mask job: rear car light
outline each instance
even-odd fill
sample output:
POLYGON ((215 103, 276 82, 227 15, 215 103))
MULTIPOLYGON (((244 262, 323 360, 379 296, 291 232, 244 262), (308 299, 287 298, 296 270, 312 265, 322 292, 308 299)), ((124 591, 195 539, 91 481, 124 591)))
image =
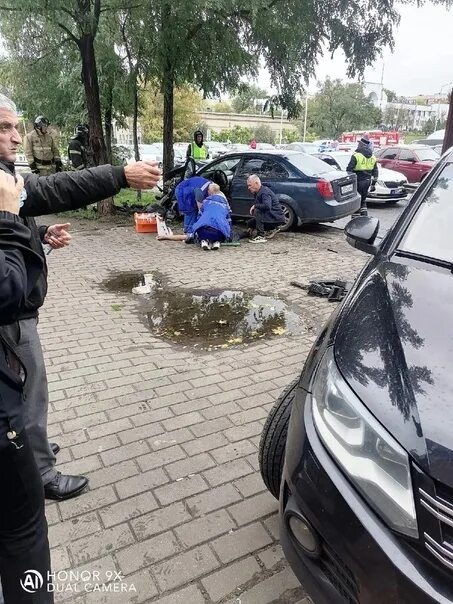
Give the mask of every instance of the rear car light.
POLYGON ((333 188, 331 182, 326 180, 321 179, 317 183, 317 188, 319 192, 324 199, 334 199, 334 196, 335 197, 333 188))

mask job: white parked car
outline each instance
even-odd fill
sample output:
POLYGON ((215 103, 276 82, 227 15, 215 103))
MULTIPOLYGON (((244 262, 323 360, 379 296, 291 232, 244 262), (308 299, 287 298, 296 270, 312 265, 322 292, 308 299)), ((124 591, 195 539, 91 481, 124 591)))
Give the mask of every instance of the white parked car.
MULTIPOLYGON (((162 167, 163 155, 159 147, 153 144, 139 144, 140 159, 146 161, 157 161, 160 169, 162 167)), ((131 151, 131 157, 126 159, 126 163, 131 163, 135 161, 134 154, 134 149, 133 145, 122 145, 131 151)))
MULTIPOLYGON (((369 191, 368 198, 371 201, 383 201, 387 203, 395 203, 406 198, 408 194, 407 188, 408 182, 406 176, 399 172, 378 166, 379 171, 378 180, 373 191, 369 191)), ((316 155, 321 159, 327 163, 341 170, 345 171, 351 157, 351 153, 337 151, 335 152, 326 152, 316 155)))
POLYGON ((312 155, 319 153, 319 146, 313 143, 309 142, 294 142, 288 144, 283 147, 285 149, 298 151, 312 155))

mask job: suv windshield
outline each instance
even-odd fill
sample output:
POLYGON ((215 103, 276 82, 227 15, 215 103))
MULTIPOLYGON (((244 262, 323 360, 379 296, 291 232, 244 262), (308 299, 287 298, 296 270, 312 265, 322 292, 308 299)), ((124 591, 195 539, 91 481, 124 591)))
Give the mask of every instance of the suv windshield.
POLYGON ((287 160, 298 169, 306 176, 313 177, 333 170, 333 168, 321 160, 305 153, 295 153, 286 155, 287 160))
POLYGON ((403 251, 443 261, 453 262, 453 241, 451 233, 451 226, 453 222, 453 164, 448 164, 441 173, 421 204, 406 233, 399 247, 403 251))

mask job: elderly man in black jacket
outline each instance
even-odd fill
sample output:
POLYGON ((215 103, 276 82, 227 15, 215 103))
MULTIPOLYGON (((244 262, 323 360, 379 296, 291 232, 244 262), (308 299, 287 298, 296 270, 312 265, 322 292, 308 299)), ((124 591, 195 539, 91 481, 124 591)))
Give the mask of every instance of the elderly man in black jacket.
MULTIPOLYGON (((47 437, 48 391, 46 372, 37 327, 38 310, 43 304, 47 291, 47 270, 42 245, 42 237, 32 217, 76 209, 115 195, 122 188, 150 189, 156 185, 160 176, 156 162, 137 162, 124 167, 105 165, 76 172, 63 172, 46 177, 30 174, 25 176, 25 187, 22 193, 20 215, 31 232, 31 247, 43 259, 43 268, 35 285, 21 304, 16 321, 8 326, 9 336, 16 344, 28 368, 29 378, 25 387, 26 402, 25 413, 27 430, 44 486, 46 498, 62 500, 79 495, 88 484, 87 477, 64 475, 55 470, 56 457, 59 447, 55 442, 51 447, 47 437)), ((14 174, 14 163, 21 138, 17 130, 18 120, 14 104, 5 97, 0 97, 0 168, 14 174)), ((57 248, 65 238, 64 228, 48 234, 47 240, 57 248)))
POLYGON ((249 243, 265 243, 279 232, 280 228, 285 222, 285 216, 281 205, 275 193, 268 187, 262 184, 260 179, 257 175, 251 174, 247 180, 247 186, 249 190, 255 197, 254 205, 250 208, 250 213, 253 217, 248 224, 250 235, 249 243), (256 236, 252 236, 256 230, 256 236))
POLYGON ((0 500, 0 574, 5 604, 24 604, 37 601, 43 604, 53 604, 53 594, 47 590, 47 579, 50 568, 50 557, 44 506, 44 495, 42 482, 25 427, 23 390, 28 377, 27 369, 16 346, 10 339, 3 326, 16 320, 22 304, 35 285, 42 271, 43 263, 42 257, 30 248, 31 233, 19 216, 19 196, 24 183, 19 176, 16 184, 13 177, 0 171, 0 474, 2 481, 0 500), (41 575, 43 582, 33 595, 25 591, 21 586, 29 569, 41 575))

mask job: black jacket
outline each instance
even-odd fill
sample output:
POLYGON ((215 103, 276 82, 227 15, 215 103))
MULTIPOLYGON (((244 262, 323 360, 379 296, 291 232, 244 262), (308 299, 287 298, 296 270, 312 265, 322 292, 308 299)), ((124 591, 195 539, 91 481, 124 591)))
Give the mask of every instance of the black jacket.
MULTIPOLYGON (((43 304, 47 291, 47 267, 41 241, 42 237, 33 217, 73 210, 115 195, 120 189, 128 186, 123 167, 114 167, 109 164, 97 167, 76 172, 62 172, 46 177, 30 174, 25 175, 25 184, 26 198, 20 212, 20 216, 24 219, 24 224, 31 230, 31 247, 43 259, 43 267, 36 283, 26 299, 22 301, 18 315, 18 320, 37 316, 38 310, 43 304)), ((14 165, 0 163, 0 168, 14 174, 14 165)))
POLYGON ((31 233, 18 216, 4 211, 0 211, 0 455, 2 447, 11 446, 5 433, 13 431, 19 433, 23 430, 22 395, 22 388, 26 374, 26 370, 14 350, 15 346, 9 339, 2 326, 14 322, 17 318, 18 312, 33 289, 42 272, 44 264, 41 256, 31 249, 31 233))
POLYGON ((68 146, 68 157, 71 165, 73 169, 78 170, 85 169, 88 165, 88 160, 85 140, 81 140, 86 138, 85 137, 79 136, 75 136, 70 139, 68 146))
POLYGON ((274 192, 268 187, 263 185, 256 194, 254 203, 255 209, 260 215, 262 221, 266 223, 285 224, 285 217, 280 203, 274 192))

